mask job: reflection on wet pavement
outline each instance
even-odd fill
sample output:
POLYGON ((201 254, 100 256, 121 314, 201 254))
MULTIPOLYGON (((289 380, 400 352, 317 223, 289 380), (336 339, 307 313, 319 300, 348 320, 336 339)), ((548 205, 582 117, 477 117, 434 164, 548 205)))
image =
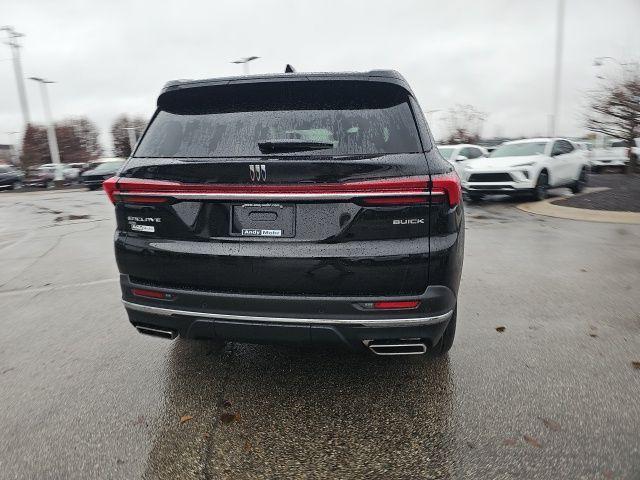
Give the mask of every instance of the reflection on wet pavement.
POLYGON ((147 470, 147 478, 171 478, 184 469, 181 461, 187 457, 188 465, 197 458, 200 471, 191 473, 209 478, 360 478, 371 476, 378 478, 404 471, 408 478, 448 478, 448 461, 445 452, 450 451, 451 435, 452 384, 448 360, 419 357, 378 358, 339 351, 326 351, 264 346, 232 345, 218 355, 207 351, 206 346, 179 341, 171 351, 166 403, 167 429, 159 431, 154 441, 147 470), (174 422, 180 415, 198 410, 198 416, 176 431, 174 422), (184 399, 201 399, 185 406, 184 399))

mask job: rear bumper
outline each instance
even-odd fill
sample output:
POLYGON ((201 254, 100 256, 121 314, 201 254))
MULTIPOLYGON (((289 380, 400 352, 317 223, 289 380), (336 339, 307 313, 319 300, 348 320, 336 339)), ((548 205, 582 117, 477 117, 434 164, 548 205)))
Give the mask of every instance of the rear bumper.
POLYGON ((624 158, 614 158, 610 159, 589 160, 590 166, 602 167, 615 166, 625 166, 628 160, 624 158))
POLYGON ((483 193, 499 193, 506 194, 530 191, 535 188, 534 182, 527 180, 527 181, 491 183, 485 182, 467 182, 463 183, 463 191, 470 193, 474 192, 483 193))
POLYGON ((170 331, 185 338, 205 338, 252 343, 284 343, 346 346, 354 350, 366 350, 363 341, 414 338, 423 340, 428 347, 439 341, 453 313, 456 303, 455 295, 449 288, 442 286, 430 286, 423 294, 410 297, 336 297, 221 294, 195 291, 153 288, 170 296, 171 300, 152 299, 137 297, 132 294, 132 288, 138 288, 123 274, 121 280, 124 306, 133 325, 170 331), (375 311, 364 309, 361 304, 381 300, 420 300, 420 306, 414 310, 375 311))
POLYGON ((463 190, 468 192, 491 193, 502 193, 507 194, 522 191, 529 191, 535 188, 535 181, 531 176, 531 172, 526 172, 522 169, 507 169, 505 170, 493 170, 489 171, 473 170, 466 179, 462 183, 463 190), (469 181, 474 174, 483 175, 489 174, 498 175, 506 175, 512 179, 510 180, 505 179, 501 181, 469 181))

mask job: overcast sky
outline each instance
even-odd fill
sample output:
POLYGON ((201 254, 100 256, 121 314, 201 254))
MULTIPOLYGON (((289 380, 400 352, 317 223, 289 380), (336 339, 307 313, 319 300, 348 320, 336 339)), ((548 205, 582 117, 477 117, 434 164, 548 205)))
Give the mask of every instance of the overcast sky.
MULTIPOLYGON (((280 72, 288 62, 301 71, 347 71, 392 68, 406 76, 424 110, 442 110, 428 115, 436 137, 446 134, 445 111, 457 103, 471 104, 487 114, 483 135, 529 136, 546 134, 551 106, 557 0, 447 0, 241 1, 174 1, 2 0, 0 24, 9 24, 24 34, 22 56, 25 76, 41 76, 59 82, 49 87, 54 119, 83 115, 95 121, 102 131, 101 140, 107 147, 111 141, 106 130, 120 112, 150 117, 160 88, 170 79, 203 78, 241 74, 242 68, 229 61, 252 54, 262 57, 251 64, 251 73, 280 72)), ((640 60, 640 0, 567 0, 559 133, 568 136, 583 134, 581 115, 585 92, 597 84, 596 74, 615 75, 619 67, 611 62, 598 69, 592 65, 595 56, 612 56, 623 62, 640 60)), ((9 47, 0 44, 0 144, 11 141, 7 132, 21 129, 21 116, 9 47)), ((28 80, 27 91, 32 122, 43 122, 42 104, 37 85, 28 80)))

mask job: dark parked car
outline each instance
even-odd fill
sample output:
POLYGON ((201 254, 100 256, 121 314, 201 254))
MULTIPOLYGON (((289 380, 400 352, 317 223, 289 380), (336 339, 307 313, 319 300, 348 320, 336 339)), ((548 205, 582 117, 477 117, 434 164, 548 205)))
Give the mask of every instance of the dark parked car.
POLYGON ((10 188, 15 190, 21 188, 23 184, 24 175, 22 171, 10 165, 0 165, 0 189, 5 189, 10 188))
POLYGON ((46 188, 54 186, 55 172, 56 165, 51 164, 47 164, 36 167, 32 167, 28 169, 23 181, 24 184, 28 186, 33 186, 46 188))
POLYGON ((119 174, 103 185, 115 205, 117 221, 115 248, 123 299, 131 323, 142 333, 165 337, 208 338, 221 345, 224 341, 340 345, 378 354, 443 354, 451 348, 455 333, 457 295, 463 260, 464 221, 460 182, 450 163, 440 157, 416 99, 404 78, 395 71, 372 71, 367 73, 289 74, 168 83, 157 100, 157 110, 136 149, 119 174))
POLYGON ((124 162, 124 159, 111 159, 100 163, 99 163, 94 167, 81 173, 79 176, 80 177, 79 182, 90 190, 101 188, 103 181, 115 175, 124 162))

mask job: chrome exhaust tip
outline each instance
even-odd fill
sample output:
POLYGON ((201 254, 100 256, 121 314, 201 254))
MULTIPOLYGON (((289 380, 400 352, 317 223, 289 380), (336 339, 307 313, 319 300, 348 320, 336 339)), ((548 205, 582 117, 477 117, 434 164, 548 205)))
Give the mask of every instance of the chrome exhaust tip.
POLYGON ((398 355, 421 355, 427 352, 427 345, 419 339, 398 339, 389 341, 379 340, 363 340, 364 345, 370 349, 374 354, 383 356, 398 355))
POLYGON ((179 334, 175 331, 149 327, 137 325, 135 327, 139 333, 152 336, 163 338, 171 340, 175 339, 179 334))

